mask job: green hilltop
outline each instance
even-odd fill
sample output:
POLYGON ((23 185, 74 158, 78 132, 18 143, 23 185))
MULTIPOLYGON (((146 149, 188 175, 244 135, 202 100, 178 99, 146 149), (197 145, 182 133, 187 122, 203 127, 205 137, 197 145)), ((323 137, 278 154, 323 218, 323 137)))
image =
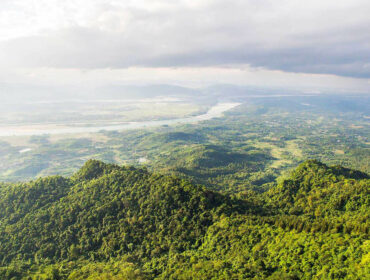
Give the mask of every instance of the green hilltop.
MULTIPOLYGON (((268 191, 262 193, 251 190, 236 194, 227 194, 210 189, 176 176, 153 173, 144 168, 124 167, 90 159, 79 171, 69 178, 57 176, 42 178, 27 183, 1 184, 0 192, 0 279, 7 279, 345 279, 365 279, 370 273, 370 252, 369 229, 370 198, 369 194, 370 178, 367 174, 338 166, 330 167, 312 159, 301 164, 286 178, 273 185, 268 191)), ((205 150, 201 147, 193 152, 200 157, 189 160, 188 150, 184 150, 187 162, 182 165, 194 167, 210 163, 220 154, 230 153, 215 146, 205 150)), ((241 155, 239 164, 244 163, 246 155, 241 155)))

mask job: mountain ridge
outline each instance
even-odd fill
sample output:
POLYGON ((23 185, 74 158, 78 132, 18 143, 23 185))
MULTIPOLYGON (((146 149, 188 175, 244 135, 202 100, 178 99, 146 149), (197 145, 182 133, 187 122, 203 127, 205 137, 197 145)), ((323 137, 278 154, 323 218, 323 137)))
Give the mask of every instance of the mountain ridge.
MULTIPOLYGON (((108 164, 95 160, 89 160, 70 178, 55 176, 35 180, 28 183, 3 185, 0 189, 0 263, 0 275, 2 279, 74 279, 93 279, 91 275, 105 279, 187 279, 195 277, 199 279, 231 279, 227 277, 257 278, 282 277, 288 279, 309 279, 318 275, 307 269, 298 257, 301 247, 308 262, 311 255, 325 252, 317 238, 343 252, 343 260, 338 262, 333 254, 327 257, 332 268, 321 273, 327 276, 350 275, 354 276, 366 273, 367 265, 363 265, 369 232, 369 192, 370 180, 367 174, 340 167, 330 167, 317 161, 309 160, 299 165, 291 175, 264 193, 250 192, 241 196, 224 194, 173 176, 151 173, 145 168, 138 168, 108 164), (274 238, 285 239, 281 254, 276 255, 274 238), (282 258, 292 257, 297 258, 297 267, 286 267, 282 258), (290 253, 288 238, 297 246, 298 250, 290 253), (342 238, 347 246, 332 245, 342 238), (352 269, 352 265, 362 268, 357 272, 352 269), (356 243, 356 257, 350 257, 353 252, 356 243), (308 242, 316 244, 313 248, 308 242)), ((312 261, 317 268, 323 269, 322 263, 312 261)))

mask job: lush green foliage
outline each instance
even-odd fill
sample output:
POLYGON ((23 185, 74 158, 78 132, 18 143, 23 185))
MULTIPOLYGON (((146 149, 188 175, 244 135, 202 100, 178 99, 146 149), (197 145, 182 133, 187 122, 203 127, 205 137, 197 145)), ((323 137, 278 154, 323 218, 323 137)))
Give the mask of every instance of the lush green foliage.
POLYGON ((167 126, 118 132, 114 131, 103 131, 93 134, 56 136, 8 137, 0 137, 0 181, 27 180, 50 175, 72 176, 88 159, 94 158, 106 162, 138 166, 143 165, 152 171, 175 175, 205 185, 209 188, 235 193, 247 190, 263 191, 268 189, 276 178, 293 168, 306 159, 317 159, 327 164, 336 164, 370 173, 369 122, 370 99, 365 96, 358 97, 332 96, 276 96, 253 98, 247 95, 234 100, 243 104, 227 112, 224 117, 194 124, 167 126))
MULTIPOLYGON (((367 174, 337 166, 331 167, 316 161, 307 161, 298 166, 288 178, 282 180, 265 193, 246 191, 231 196, 213 191, 173 176, 162 175, 131 167, 122 167, 90 159, 72 178, 50 177, 22 184, 5 184, 0 189, 0 279, 228 279, 365 279, 369 274, 370 263, 369 218, 370 201, 369 196, 370 179, 367 174)), ((201 151, 204 160, 200 163, 197 158, 185 164, 206 165, 208 159, 226 151, 211 147, 212 153, 201 151)))
POLYGON ((15 200, 13 189, 9 189, 12 195, 3 196, 2 205, 20 205, 14 211, 18 218, 4 219, 4 227, 0 237, 0 259, 5 264, 21 253, 23 260, 48 258, 54 261, 66 259, 72 260, 80 257, 96 259, 106 259, 129 252, 136 258, 151 258, 171 249, 183 251, 197 245, 204 232, 205 228, 213 222, 213 214, 220 212, 230 213, 232 204, 220 195, 201 187, 195 187, 183 180, 161 175, 153 175, 144 170, 107 165, 97 161, 88 161, 85 165, 70 181, 68 192, 64 192, 64 196, 55 196, 54 201, 40 194, 38 183, 50 182, 51 189, 56 178, 37 181, 26 187, 14 186, 15 189, 22 189, 15 200), (29 209, 25 216, 24 209, 29 209), (24 207, 22 201, 27 201, 24 207), (28 206, 32 201, 34 206, 28 206))

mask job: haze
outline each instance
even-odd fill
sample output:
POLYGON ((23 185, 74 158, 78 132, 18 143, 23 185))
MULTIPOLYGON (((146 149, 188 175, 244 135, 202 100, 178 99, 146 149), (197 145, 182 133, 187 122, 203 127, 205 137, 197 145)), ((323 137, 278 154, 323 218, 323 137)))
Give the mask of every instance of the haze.
POLYGON ((368 93, 370 84, 370 16, 370 3, 365 0, 343 1, 239 1, 235 0, 227 1, 208 0, 198 1, 158 1, 72 0, 59 1, 53 0, 2 0, 0 6, 0 98, 15 94, 25 99, 42 90, 53 96, 86 92, 87 96, 97 88, 110 86, 168 84, 194 88, 202 88, 215 84, 227 84, 297 90, 304 92, 368 93))

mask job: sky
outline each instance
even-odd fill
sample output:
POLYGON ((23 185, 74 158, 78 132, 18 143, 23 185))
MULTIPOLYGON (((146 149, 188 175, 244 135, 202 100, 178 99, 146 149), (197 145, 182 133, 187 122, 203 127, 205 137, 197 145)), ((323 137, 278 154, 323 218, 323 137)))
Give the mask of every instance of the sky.
POLYGON ((94 87, 112 84, 174 84, 192 87, 201 87, 223 83, 240 85, 295 88, 307 91, 370 92, 370 0, 312 0, 308 1, 296 0, 132 0, 0 0, 0 91, 3 85, 16 84, 25 86, 32 85, 94 87))

